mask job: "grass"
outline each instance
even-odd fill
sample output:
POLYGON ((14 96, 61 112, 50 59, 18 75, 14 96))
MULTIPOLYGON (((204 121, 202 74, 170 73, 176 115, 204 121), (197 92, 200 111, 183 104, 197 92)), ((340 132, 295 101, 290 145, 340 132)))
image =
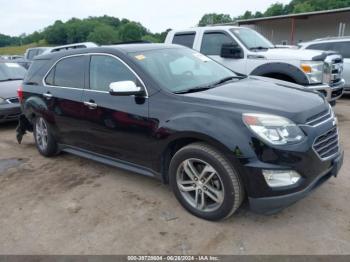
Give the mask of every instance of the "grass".
POLYGON ((39 45, 37 44, 33 43, 31 44, 19 46, 13 46, 1 47, 0 50, 0 55, 23 55, 28 48, 35 47, 39 45))

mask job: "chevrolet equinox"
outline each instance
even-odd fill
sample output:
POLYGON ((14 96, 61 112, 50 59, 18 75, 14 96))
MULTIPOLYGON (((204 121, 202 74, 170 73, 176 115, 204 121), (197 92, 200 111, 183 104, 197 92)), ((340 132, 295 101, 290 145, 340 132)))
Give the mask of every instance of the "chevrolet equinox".
POLYGON ((23 113, 16 133, 19 143, 26 131, 33 132, 38 151, 48 158, 63 151, 148 176, 157 178, 170 185, 176 197, 183 207, 196 216, 209 220, 220 220, 228 217, 236 211, 246 199, 254 212, 266 213, 276 212, 302 198, 328 179, 337 175, 343 161, 343 152, 339 144, 337 122, 333 110, 322 95, 306 90, 295 84, 263 77, 239 75, 196 51, 176 45, 154 44, 131 44, 105 47, 100 47, 54 53, 36 57, 18 93, 23 113))

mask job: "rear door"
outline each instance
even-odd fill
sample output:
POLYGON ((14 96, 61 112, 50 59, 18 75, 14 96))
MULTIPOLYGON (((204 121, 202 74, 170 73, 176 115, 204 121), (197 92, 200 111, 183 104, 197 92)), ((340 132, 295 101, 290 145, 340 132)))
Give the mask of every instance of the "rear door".
POLYGON ((176 33, 173 38, 172 43, 172 44, 176 44, 181 45, 188 47, 192 49, 193 48, 196 34, 195 32, 183 32, 179 33, 176 33))
POLYGON ((51 120, 54 122, 57 129, 57 134, 59 137, 60 143, 78 147, 80 147, 84 140, 81 135, 81 131, 82 121, 84 121, 84 110, 85 108, 82 102, 83 89, 85 88, 85 77, 87 73, 89 55, 76 55, 75 56, 67 57, 60 60, 55 64, 46 76, 44 80, 43 95, 47 102, 49 108, 51 120))
POLYGON ((119 58, 106 54, 90 55, 90 64, 89 89, 84 90, 83 99, 85 106, 85 124, 83 131, 86 142, 84 145, 84 149, 104 155, 134 163, 142 163, 147 146, 150 141, 150 135, 153 129, 153 124, 148 118, 148 97, 122 96, 112 96, 109 92, 109 87, 112 82, 125 81, 133 81, 139 86, 143 86, 142 82, 130 68, 119 58))

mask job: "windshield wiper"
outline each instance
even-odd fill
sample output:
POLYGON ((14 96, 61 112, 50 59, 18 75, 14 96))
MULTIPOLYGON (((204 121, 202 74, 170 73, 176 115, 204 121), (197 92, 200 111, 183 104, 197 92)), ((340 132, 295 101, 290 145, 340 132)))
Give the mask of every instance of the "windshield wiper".
POLYGON ((173 92, 176 94, 183 94, 197 92, 203 91, 213 88, 210 86, 204 86, 200 87, 197 87, 184 90, 173 92))
POLYGON ((248 48, 251 50, 268 50, 269 48, 270 47, 257 46, 255 47, 248 48))
POLYGON ((9 78, 5 79, 0 79, 0 82, 12 81, 23 80, 23 78, 9 78))
POLYGON ((237 79, 242 79, 245 77, 239 76, 229 76, 231 77, 226 77, 212 84, 211 83, 211 87, 215 87, 216 86, 232 80, 237 79))
POLYGON ((181 94, 197 92, 203 91, 214 88, 215 87, 229 81, 236 79, 242 79, 246 77, 240 76, 229 76, 231 77, 226 77, 218 81, 211 84, 205 86, 201 86, 188 89, 175 92, 173 93, 177 94, 181 94))

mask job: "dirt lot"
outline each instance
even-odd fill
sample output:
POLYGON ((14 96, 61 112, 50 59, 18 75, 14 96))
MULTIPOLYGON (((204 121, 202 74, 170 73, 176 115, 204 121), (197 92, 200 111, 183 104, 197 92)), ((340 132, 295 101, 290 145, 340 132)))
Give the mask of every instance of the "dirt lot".
POLYGON ((39 155, 35 147, 32 136, 26 136, 22 145, 18 145, 15 140, 14 124, 0 125, 0 254, 156 254, 331 254, 350 254, 350 161, 350 128, 350 97, 340 101, 336 108, 339 119, 343 145, 346 154, 344 166, 338 178, 333 178, 310 196, 278 214, 271 216, 262 216, 251 213, 247 208, 241 209, 239 213, 227 221, 216 223, 204 221, 192 216, 181 208, 171 193, 168 187, 155 180, 113 168, 74 156, 65 154, 52 159, 46 159, 39 155))

